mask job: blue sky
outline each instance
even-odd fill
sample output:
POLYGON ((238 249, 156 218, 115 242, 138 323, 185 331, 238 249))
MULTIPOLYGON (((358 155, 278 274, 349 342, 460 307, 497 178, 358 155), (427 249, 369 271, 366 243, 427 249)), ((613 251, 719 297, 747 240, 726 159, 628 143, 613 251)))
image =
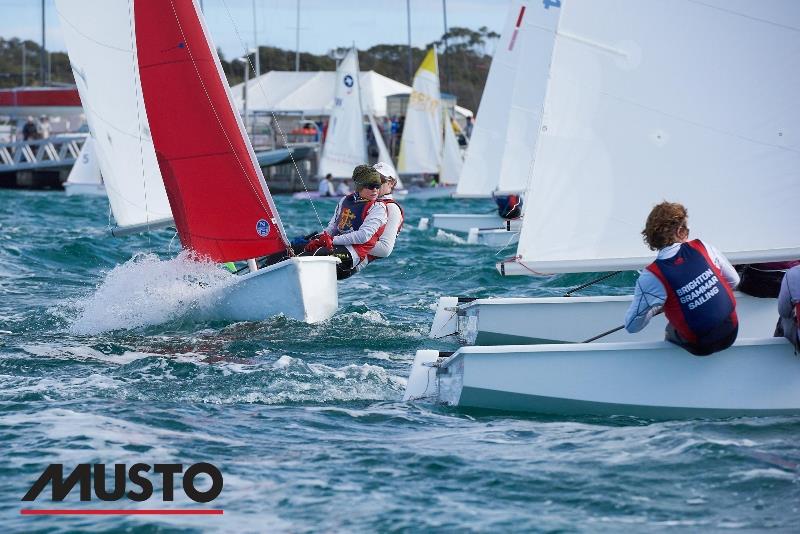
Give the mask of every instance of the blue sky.
MULTIPOLYGON (((407 43, 406 0, 299 0, 301 9, 300 50, 320 54, 338 46, 349 46, 354 40, 358 48, 365 49, 380 43, 407 43)), ((240 54, 243 49, 240 38, 252 47, 253 35, 252 0, 202 0, 206 17, 214 42, 228 58, 240 54), (234 30, 234 21, 240 35, 234 30)), ((255 0, 257 28, 259 44, 291 49, 295 48, 296 0, 255 0)), ((474 29, 485 26, 500 33, 510 0, 446 0, 448 26, 464 26, 474 29)), ((41 0, 0 0, 0 36, 5 38, 18 37, 40 41, 41 29, 41 0)), ((443 32, 442 0, 410 0, 412 44, 420 46, 439 38, 443 32)), ((46 0, 47 47, 51 50, 65 50, 55 9, 54 0, 46 0)))

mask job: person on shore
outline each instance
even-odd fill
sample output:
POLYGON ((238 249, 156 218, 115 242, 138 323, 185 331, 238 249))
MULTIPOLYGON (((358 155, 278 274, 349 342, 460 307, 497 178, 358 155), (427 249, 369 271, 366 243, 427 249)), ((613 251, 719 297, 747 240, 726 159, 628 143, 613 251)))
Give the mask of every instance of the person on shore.
POLYGON ((48 139, 50 136, 52 127, 48 116, 42 115, 39 122, 39 133, 41 139, 48 139))
POLYGON ((342 280, 357 272, 360 265, 368 261, 368 256, 384 233, 388 218, 386 203, 376 201, 382 184, 380 174, 369 165, 358 165, 353 172, 355 192, 343 197, 339 202, 332 218, 324 231, 303 247, 303 254, 317 256, 328 255, 337 257, 342 261, 337 267, 337 279, 342 280))
POLYGON ((332 178, 332 174, 329 173, 325 175, 324 180, 321 180, 319 185, 318 190, 320 197, 332 197, 336 195, 334 184, 332 178))
POLYGON ((22 128, 23 140, 34 140, 39 138, 38 130, 35 122, 33 116, 28 116, 27 119, 22 128))
POLYGON ((668 321, 664 338, 697 356, 704 356, 726 349, 734 343, 738 332, 738 321, 733 290, 739 283, 739 276, 727 259, 712 246, 697 239, 689 241, 688 213, 685 207, 678 203, 662 202, 651 210, 642 233, 645 242, 651 250, 658 250, 657 259, 643 270, 635 286, 634 298, 626 314, 625 329, 632 334, 643 329, 652 317, 663 310, 668 321))
POLYGON ((340 196, 344 196, 350 194, 351 192, 349 187, 345 181, 341 181, 338 185, 336 189, 337 194, 340 196))
POLYGON ((778 297, 778 302, 779 322, 775 334, 776 337, 784 336, 794 345, 796 353, 800 348, 800 265, 793 267, 787 271, 782 281, 778 297))
POLYGON ((370 252, 368 256, 368 261, 371 262, 380 258, 386 258, 393 252, 397 237, 402 229, 404 218, 403 208, 399 205, 393 197, 393 191, 397 184, 397 178, 396 173, 390 164, 379 162, 372 167, 381 175, 382 183, 377 201, 383 203, 387 210, 387 222, 384 230, 375 246, 370 252))

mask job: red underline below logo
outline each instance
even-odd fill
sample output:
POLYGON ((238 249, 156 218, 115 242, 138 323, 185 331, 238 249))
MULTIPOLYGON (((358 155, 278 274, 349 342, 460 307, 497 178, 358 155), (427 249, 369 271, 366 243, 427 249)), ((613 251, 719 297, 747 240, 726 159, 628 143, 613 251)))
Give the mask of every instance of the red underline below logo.
POLYGON ((223 515, 224 509, 20 509, 21 515, 223 515))

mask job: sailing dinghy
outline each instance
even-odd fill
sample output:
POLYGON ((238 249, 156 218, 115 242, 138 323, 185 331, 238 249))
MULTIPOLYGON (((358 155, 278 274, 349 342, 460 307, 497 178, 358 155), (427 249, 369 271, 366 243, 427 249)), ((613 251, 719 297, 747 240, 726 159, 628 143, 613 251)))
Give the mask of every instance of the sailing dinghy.
POLYGON ((231 283, 212 291, 207 304, 215 318, 227 320, 261 320, 280 313, 311 323, 328 319, 339 307, 334 258, 291 258, 260 270, 252 259, 289 249, 288 240, 239 116, 236 111, 216 53, 198 6, 191 0, 57 0, 57 4, 72 66, 93 136, 98 140, 99 163, 107 184, 112 210, 120 228, 116 234, 156 227, 174 222, 183 247, 192 251, 197 259, 224 262, 248 260, 251 272, 234 278, 231 283))
MULTIPOLYGON (((709 240, 735 264, 800 258, 800 238, 792 229, 800 227, 799 142, 794 132, 800 124, 800 112, 795 101, 800 88, 800 7, 788 0, 777 0, 760 5, 681 1, 650 3, 622 0, 614 11, 596 2, 572 0, 561 9, 532 178, 537 193, 530 198, 516 257, 499 265, 505 275, 611 271, 644 267, 653 257, 640 240, 639 231, 651 206, 668 197, 688 207, 693 233, 709 240), (741 39, 742 34, 760 46, 754 51, 741 39)), ((455 405, 567 414, 617 414, 659 418, 762 415, 800 413, 800 363, 787 340, 771 337, 777 315, 776 300, 737 296, 740 334, 734 347, 702 359, 664 341, 662 319, 634 336, 619 332, 588 344, 579 342, 620 324, 631 297, 620 296, 519 299, 443 299, 434 326, 441 331, 461 331, 466 339, 541 344, 463 347, 451 355, 418 351, 405 398, 425 397, 455 405)))
POLYGON ((438 62, 435 49, 431 47, 415 74, 402 134, 397 169, 400 174, 413 175, 438 174, 439 180, 437 187, 408 187, 407 198, 428 199, 449 197, 453 194, 460 175, 463 160, 452 126, 452 118, 442 105, 440 92, 438 62))
MULTIPOLYGON (((331 114, 320 161, 318 176, 323 177, 330 173, 334 178, 351 179, 353 169, 357 166, 368 162, 367 141, 365 134, 363 116, 367 115, 370 129, 378 148, 378 160, 392 166, 391 159, 380 131, 370 110, 364 110, 362 99, 361 77, 359 68, 357 48, 352 47, 337 67, 334 105, 331 114)), ((402 188, 402 184, 398 182, 398 187, 402 188)))
MULTIPOLYGON (((478 119, 475 123, 454 198, 490 198, 494 195, 520 194, 526 189, 536 141, 541 123, 542 105, 560 10, 532 0, 516 1, 511 4, 503 31, 495 52, 479 107, 478 119)), ((468 235, 467 243, 501 247, 516 243, 522 220, 507 221, 496 214, 437 213, 432 216, 431 224, 434 228, 468 235)))
POLYGON ((70 172, 68 178, 64 184, 64 188, 67 196, 79 195, 96 196, 106 196, 105 188, 95 152, 93 139, 90 134, 86 140, 77 159, 70 172))

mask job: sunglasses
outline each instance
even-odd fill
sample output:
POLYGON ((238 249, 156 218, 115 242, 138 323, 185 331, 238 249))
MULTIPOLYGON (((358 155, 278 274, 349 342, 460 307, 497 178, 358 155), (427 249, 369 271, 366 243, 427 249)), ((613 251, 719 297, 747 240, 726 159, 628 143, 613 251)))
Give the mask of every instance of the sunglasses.
POLYGON ((382 184, 367 184, 369 185, 364 185, 363 188, 366 189, 375 190, 380 189, 381 185, 382 184))

